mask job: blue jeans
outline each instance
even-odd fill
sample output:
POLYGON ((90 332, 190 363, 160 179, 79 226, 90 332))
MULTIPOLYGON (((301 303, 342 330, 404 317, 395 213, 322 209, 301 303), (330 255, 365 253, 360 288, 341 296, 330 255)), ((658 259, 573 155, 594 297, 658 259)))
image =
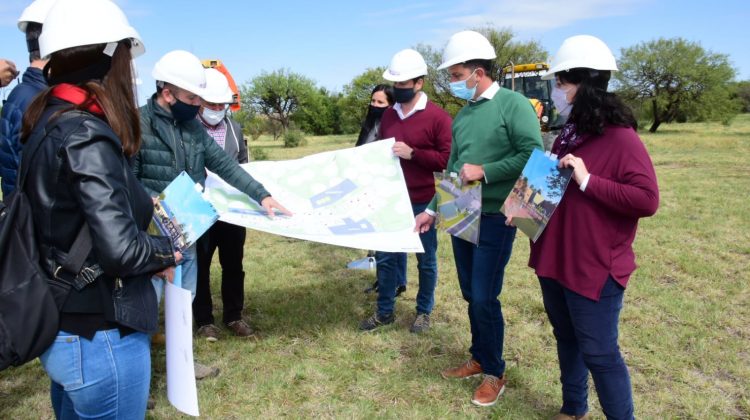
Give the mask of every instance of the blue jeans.
MULTIPOLYGON (((394 310, 396 287, 402 284, 406 284, 407 260, 407 253, 376 252, 376 266, 378 285, 377 311, 380 316, 390 315, 394 310)), ((430 314, 434 305, 434 292, 437 282, 437 233, 434 228, 419 236, 424 249, 424 253, 416 253, 417 258, 419 277, 419 288, 416 299, 417 303, 416 309, 419 314, 430 314)), ((413 214, 416 215, 424 211, 428 203, 412 204, 413 214)))
POLYGON ((121 337, 117 329, 97 331, 92 341, 61 331, 50 348, 40 356, 41 363, 51 380, 50 395, 54 412, 57 419, 96 418, 104 419, 144 418, 149 391, 151 371, 150 340, 148 334, 137 332, 121 337))
POLYGON ((504 330, 504 322, 501 305, 499 298, 502 288, 505 268, 510 258, 516 231, 515 227, 505 225, 505 216, 499 213, 482 213, 480 224, 479 245, 451 236, 458 279, 463 297, 468 303, 468 309, 472 338, 470 352, 473 358, 479 362, 484 373, 500 377, 505 373, 505 362, 503 358, 504 330))
MULTIPOLYGON (((191 291, 192 297, 194 300, 196 294, 197 286, 198 269, 196 244, 194 244, 182 251, 183 259, 181 263, 182 271, 182 288, 191 291)), ((157 297, 157 302, 160 303, 162 298, 163 292, 165 285, 163 279, 154 276, 152 279, 152 283, 155 289, 157 297)))
POLYGON ((605 284, 598 302, 582 296, 564 287, 552 279, 539 277, 545 309, 556 337, 562 387, 563 403, 560 412, 571 415, 582 415, 588 411, 587 401, 588 395, 588 374, 591 372, 602 410, 608 419, 634 419, 634 411, 629 373, 619 350, 618 341, 619 314, 622 307, 624 289, 610 277, 605 284))

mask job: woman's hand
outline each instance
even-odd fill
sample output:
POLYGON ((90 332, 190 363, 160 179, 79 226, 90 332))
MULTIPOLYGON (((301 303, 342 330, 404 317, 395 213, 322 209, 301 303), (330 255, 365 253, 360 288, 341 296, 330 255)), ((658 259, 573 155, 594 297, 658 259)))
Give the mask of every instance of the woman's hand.
POLYGON ((181 263, 183 259, 182 253, 178 251, 174 252, 175 266, 173 266, 168 267, 161 271, 156 273, 155 276, 167 281, 171 283, 174 281, 175 267, 181 263))
POLYGON ((273 219, 275 215, 274 213, 274 209, 278 210, 283 214, 287 216, 292 216, 292 213, 276 201, 275 199, 269 196, 262 200, 260 204, 266 211, 269 218, 273 219))
POLYGON ((415 219, 415 225, 414 232, 425 233, 429 231, 430 227, 434 224, 435 220, 435 216, 431 216, 425 212, 422 212, 417 215, 415 219))
POLYGON ((505 225, 508 226, 516 227, 514 223, 513 222, 513 217, 511 216, 506 216, 506 218, 505 225))
POLYGON ((558 166, 562 168, 573 168, 573 177, 578 185, 581 185, 586 178, 589 174, 589 173, 584 162, 581 158, 577 157, 572 154, 567 154, 560 160, 558 166))
POLYGON ((175 272, 175 268, 174 266, 170 266, 159 272, 154 275, 158 277, 169 282, 169 283, 173 283, 174 279, 175 272))

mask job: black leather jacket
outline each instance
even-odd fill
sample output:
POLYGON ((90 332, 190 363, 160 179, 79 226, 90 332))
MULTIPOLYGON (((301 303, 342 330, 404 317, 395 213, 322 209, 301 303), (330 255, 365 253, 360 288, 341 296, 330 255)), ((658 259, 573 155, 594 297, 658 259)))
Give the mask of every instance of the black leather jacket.
MULTIPOLYGON (((99 264, 105 273, 79 292, 73 289, 62 309, 63 317, 66 313, 103 315, 107 320, 140 331, 150 333, 157 329, 158 309, 155 294, 150 278, 156 272, 175 264, 172 244, 167 237, 150 236, 145 231, 151 219, 153 203, 134 175, 122 151, 121 142, 105 121, 91 114, 86 114, 50 126, 39 149, 31 159, 24 189, 30 200, 38 242, 43 249, 50 249, 49 253, 43 256, 42 265, 52 277, 57 258, 69 250, 85 220, 89 225, 92 241, 92 249, 86 264, 99 264)), ((51 114, 71 104, 53 98, 35 129, 44 129, 51 114)))

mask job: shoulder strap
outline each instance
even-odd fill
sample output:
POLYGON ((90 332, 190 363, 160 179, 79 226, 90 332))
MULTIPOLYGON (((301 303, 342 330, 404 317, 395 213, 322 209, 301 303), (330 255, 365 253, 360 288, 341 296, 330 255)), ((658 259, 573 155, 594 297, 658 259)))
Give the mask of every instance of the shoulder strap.
MULTIPOLYGON (((79 111, 74 111, 65 112, 65 113, 49 120, 43 128, 34 131, 26 144, 22 153, 22 161, 19 170, 19 175, 16 187, 18 191, 22 191, 30 163, 33 156, 37 152, 48 132, 57 124, 76 118, 89 116, 89 114, 79 111)), ((59 267, 76 277, 78 277, 85 260, 92 248, 92 241, 87 223, 84 222, 63 264, 59 267)), ((55 270, 54 277, 58 277, 58 270, 55 270)))
POLYGON ((69 273, 76 275, 80 274, 81 268, 82 268, 86 258, 92 249, 92 240, 87 222, 84 222, 64 261, 61 266, 62 269, 69 273))
POLYGON ((74 118, 89 115, 80 111, 69 111, 47 121, 47 122, 43 128, 34 130, 23 148, 16 189, 22 190, 31 160, 33 156, 38 150, 47 134, 55 125, 74 118))

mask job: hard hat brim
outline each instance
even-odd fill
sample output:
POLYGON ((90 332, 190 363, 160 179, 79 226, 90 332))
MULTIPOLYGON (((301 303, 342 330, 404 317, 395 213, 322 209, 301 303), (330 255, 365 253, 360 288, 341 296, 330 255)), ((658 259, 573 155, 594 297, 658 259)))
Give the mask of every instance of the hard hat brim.
POLYGON ((230 90, 230 95, 223 94, 225 95, 214 95, 207 93, 200 98, 206 102, 217 104, 229 104, 233 103, 233 98, 230 90))
POLYGON ((403 74, 398 76, 391 74, 389 70, 385 70, 382 76, 385 80, 393 82, 402 82, 414 79, 419 77, 423 77, 427 76, 427 70, 421 71, 416 71, 403 74))
POLYGON ((476 60, 492 60, 496 59, 496 55, 494 54, 488 54, 481 56, 471 55, 467 54, 458 56, 444 62, 436 69, 443 70, 457 64, 461 64, 469 61, 476 60))

